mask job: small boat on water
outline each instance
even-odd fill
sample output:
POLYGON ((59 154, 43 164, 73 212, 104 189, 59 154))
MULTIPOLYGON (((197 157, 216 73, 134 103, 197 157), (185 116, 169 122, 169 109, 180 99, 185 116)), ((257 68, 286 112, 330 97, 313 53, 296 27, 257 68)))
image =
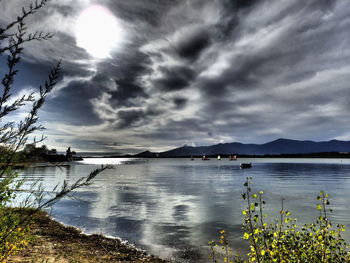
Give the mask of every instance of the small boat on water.
POLYGON ((217 158, 219 160, 221 160, 221 156, 219 154, 217 158))
POLYGON ((229 156, 229 160, 232 161, 236 161, 237 160, 237 156, 235 155, 231 156, 229 156))
POLYGON ((206 156, 204 155, 202 158, 202 160, 211 160, 206 156))
POLYGON ((252 166, 252 164, 250 163, 241 163, 240 166, 241 169, 251 168, 252 166))
POLYGON ((191 157, 191 161, 194 161, 194 157, 192 155, 191 157))

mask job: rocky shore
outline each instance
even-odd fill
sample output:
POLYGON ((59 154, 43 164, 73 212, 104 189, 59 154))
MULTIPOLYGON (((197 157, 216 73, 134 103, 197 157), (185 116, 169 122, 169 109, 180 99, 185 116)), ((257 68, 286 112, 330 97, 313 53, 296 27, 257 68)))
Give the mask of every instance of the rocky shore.
POLYGON ((40 212, 34 216, 33 221, 30 226, 31 230, 32 239, 27 247, 21 251, 15 256, 8 260, 8 262, 45 262, 49 263, 88 262, 110 262, 127 263, 132 262, 139 263, 143 262, 158 263, 167 263, 168 261, 163 260, 133 247, 122 242, 118 239, 107 238, 100 235, 87 235, 83 233, 75 228, 65 226, 53 220, 45 212, 40 212))

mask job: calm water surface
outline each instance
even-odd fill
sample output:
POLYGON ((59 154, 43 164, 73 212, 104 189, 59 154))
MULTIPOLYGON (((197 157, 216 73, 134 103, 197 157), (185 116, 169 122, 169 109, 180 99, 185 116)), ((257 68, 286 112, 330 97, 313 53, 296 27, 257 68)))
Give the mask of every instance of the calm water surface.
MULTIPOLYGON (((92 186, 81 189, 71 198, 67 198, 57 203, 50 212, 58 220, 66 224, 78 227, 89 233, 97 233, 121 238, 164 258, 172 259, 176 262, 205 262, 207 255, 207 242, 217 238, 219 229, 227 229, 230 234, 233 246, 237 251, 244 252, 245 246, 241 238, 242 232, 241 228, 242 216, 241 211, 245 205, 241 197, 244 182, 247 176, 253 177, 253 190, 263 190, 266 194, 268 214, 277 216, 282 197, 286 206, 298 218, 300 223, 313 221, 319 213, 315 210, 315 198, 322 189, 332 196, 332 204, 334 211, 331 217, 334 222, 350 226, 350 160, 330 159, 242 159, 235 161, 213 159, 209 161, 182 159, 154 159, 146 160, 124 159, 99 159, 95 158, 72 164, 69 168, 46 167, 38 168, 30 168, 26 172, 31 180, 41 180, 48 192, 59 182, 66 180, 73 182, 103 164, 114 164, 116 169, 106 170, 96 178, 92 186), (239 168, 239 162, 253 162, 253 168, 243 170, 239 168)), ((350 241, 350 230, 346 235, 350 241)))

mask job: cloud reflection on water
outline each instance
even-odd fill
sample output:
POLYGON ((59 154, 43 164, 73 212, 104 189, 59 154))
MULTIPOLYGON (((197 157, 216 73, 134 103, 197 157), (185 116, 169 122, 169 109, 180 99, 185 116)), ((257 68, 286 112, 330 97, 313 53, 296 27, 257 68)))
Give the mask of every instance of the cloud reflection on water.
MULTIPOLYGON (((83 228, 86 231, 121 237, 160 256, 186 260, 192 255, 191 263, 206 258, 207 242, 217 237, 219 229, 227 229, 230 233, 234 247, 240 251, 244 250, 241 238, 242 210, 245 204, 240 198, 246 176, 253 176, 253 189, 266 191, 268 214, 277 215, 281 198, 286 198, 286 205, 302 222, 313 220, 317 215, 313 210, 315 197, 321 189, 330 193, 334 198, 337 223, 348 223, 350 207, 347 201, 349 197, 350 161, 339 162, 339 160, 318 161, 302 160, 292 163, 286 163, 286 160, 253 160, 253 169, 239 170, 239 163, 226 160, 205 162, 180 159, 158 159, 141 162, 131 162, 123 163, 118 160, 104 159, 104 162, 117 164, 114 169, 106 171, 97 177, 93 185, 78 191, 76 197, 83 200, 64 200, 55 205, 53 215, 65 223, 83 228)), ((56 183, 55 178, 74 180, 86 174, 96 166, 92 165, 72 164, 68 173, 56 168, 43 168, 32 170, 33 177, 40 178, 48 188, 56 183)), ((103 162, 96 158, 96 162, 99 167, 103 162)), ((93 164, 94 158, 87 161, 93 164)))

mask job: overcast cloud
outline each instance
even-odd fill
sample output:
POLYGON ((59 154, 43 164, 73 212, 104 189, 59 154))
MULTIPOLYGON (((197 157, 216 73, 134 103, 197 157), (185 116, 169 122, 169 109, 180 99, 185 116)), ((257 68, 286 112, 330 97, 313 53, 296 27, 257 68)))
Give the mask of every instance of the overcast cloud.
MULTIPOLYGON (((114 151, 120 153, 136 153, 144 150, 161 151, 186 144, 201 145, 237 141, 249 143, 262 143, 279 138, 322 140, 337 139, 350 140, 348 113, 350 106, 350 2, 346 0, 255 0, 99 0, 57 0, 51 2, 27 22, 35 29, 53 32, 55 36, 52 40, 28 45, 21 68, 22 76, 15 85, 18 93, 38 85, 52 65, 59 59, 63 59, 64 75, 39 116, 47 129, 47 145, 60 149, 70 146, 81 151, 114 151), (109 58, 99 60, 94 58, 85 50, 76 46, 75 25, 80 13, 85 9, 96 4, 106 7, 116 16, 123 32, 119 44, 112 50, 109 58)), ((0 1, 0 25, 17 16, 21 6, 27 5, 30 1, 22 0, 0 1)))

